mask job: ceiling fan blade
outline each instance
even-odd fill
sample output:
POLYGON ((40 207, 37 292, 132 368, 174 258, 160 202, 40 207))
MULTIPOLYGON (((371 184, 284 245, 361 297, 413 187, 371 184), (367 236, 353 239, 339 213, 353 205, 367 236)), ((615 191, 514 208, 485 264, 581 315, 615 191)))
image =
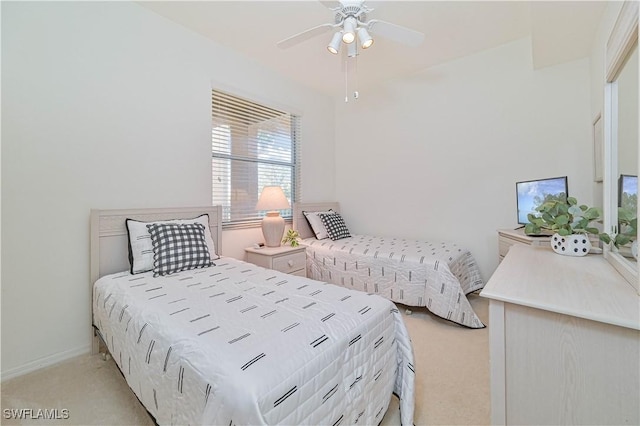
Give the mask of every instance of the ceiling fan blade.
POLYGON ((340 2, 336 0, 319 0, 319 2, 323 4, 326 7, 332 10, 342 7, 342 6, 340 2))
POLYGON ((408 45, 412 47, 417 47, 424 41, 425 35, 422 33, 411 29, 387 22, 373 19, 368 22, 367 26, 371 32, 396 42, 408 45))
POLYGON ((285 49, 312 38, 316 36, 327 32, 336 26, 332 24, 323 24, 318 26, 314 27, 285 39, 278 42, 277 45, 280 48, 285 49))

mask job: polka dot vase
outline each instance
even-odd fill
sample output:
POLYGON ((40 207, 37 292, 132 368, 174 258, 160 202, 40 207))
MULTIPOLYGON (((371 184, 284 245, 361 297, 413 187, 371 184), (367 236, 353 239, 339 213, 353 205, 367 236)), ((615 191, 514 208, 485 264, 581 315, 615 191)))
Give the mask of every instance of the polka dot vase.
POLYGON ((562 236, 556 233, 551 237, 550 243, 553 251, 559 254, 571 256, 585 256, 591 250, 592 246, 588 236, 584 234, 574 234, 566 236, 562 236))

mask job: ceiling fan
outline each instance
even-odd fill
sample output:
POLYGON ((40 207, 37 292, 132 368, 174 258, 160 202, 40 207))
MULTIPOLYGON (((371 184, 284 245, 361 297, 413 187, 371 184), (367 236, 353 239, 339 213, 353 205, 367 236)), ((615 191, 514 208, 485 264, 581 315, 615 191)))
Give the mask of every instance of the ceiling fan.
POLYGON ((366 49, 370 47, 374 41, 371 34, 378 35, 396 42, 415 47, 421 44, 425 37, 423 33, 391 23, 375 19, 367 20, 367 14, 374 10, 365 5, 363 0, 342 0, 338 1, 320 1, 335 13, 334 23, 325 23, 296 34, 277 43, 278 47, 285 49, 293 46, 324 33, 335 30, 334 34, 327 48, 332 54, 337 54, 342 43, 346 43, 351 52, 348 56, 355 55, 356 37, 359 42, 359 47, 366 49))

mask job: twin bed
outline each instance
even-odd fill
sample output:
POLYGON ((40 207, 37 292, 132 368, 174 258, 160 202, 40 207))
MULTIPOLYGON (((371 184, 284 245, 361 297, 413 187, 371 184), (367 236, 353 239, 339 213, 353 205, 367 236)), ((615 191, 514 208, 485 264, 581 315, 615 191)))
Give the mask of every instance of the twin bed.
POLYGON ((414 395, 414 369, 411 343, 398 309, 391 301, 373 294, 262 268, 242 261, 217 256, 221 251, 221 209, 217 207, 197 208, 124 210, 91 210, 91 269, 94 345, 95 353, 101 340, 106 346, 130 387, 158 424, 314 424, 380 424, 393 394, 399 396, 402 425, 413 425, 414 395), (154 277, 154 270, 131 274, 126 219, 148 222, 193 218, 207 214, 211 241, 207 243, 214 265, 154 277))
POLYGON ((441 243, 360 235, 351 235, 333 240, 324 232, 318 234, 322 239, 316 238, 316 233, 306 216, 311 212, 340 212, 339 204, 335 202, 319 203, 294 203, 293 227, 299 232, 301 239, 300 244, 306 246, 307 272, 310 278, 377 295, 404 305, 414 307, 425 307, 435 315, 469 328, 485 328, 473 310, 466 296, 484 286, 477 263, 470 252, 452 243, 441 243))

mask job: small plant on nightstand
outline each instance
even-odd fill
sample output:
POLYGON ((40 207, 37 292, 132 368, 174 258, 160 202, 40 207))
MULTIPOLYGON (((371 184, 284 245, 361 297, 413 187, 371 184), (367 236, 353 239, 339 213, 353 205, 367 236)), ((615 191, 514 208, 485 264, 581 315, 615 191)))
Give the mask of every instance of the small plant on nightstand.
POLYGON ((289 229, 285 235, 285 236, 282 241, 283 245, 284 244, 290 243, 291 247, 295 247, 299 245, 298 241, 299 235, 298 231, 291 229, 289 229))

